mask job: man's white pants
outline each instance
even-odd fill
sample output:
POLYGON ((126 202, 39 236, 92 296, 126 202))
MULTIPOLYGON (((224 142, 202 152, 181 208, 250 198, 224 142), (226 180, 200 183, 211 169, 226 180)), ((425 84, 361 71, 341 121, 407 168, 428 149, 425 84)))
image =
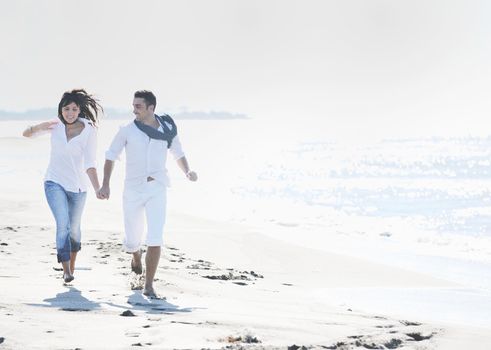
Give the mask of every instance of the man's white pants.
POLYGON ((123 194, 123 206, 125 230, 124 248, 128 252, 135 252, 139 250, 142 244, 144 229, 145 215, 146 217, 147 227, 146 246, 163 246, 163 230, 165 222, 166 210, 166 186, 154 180, 137 186, 130 186, 126 185, 123 194))

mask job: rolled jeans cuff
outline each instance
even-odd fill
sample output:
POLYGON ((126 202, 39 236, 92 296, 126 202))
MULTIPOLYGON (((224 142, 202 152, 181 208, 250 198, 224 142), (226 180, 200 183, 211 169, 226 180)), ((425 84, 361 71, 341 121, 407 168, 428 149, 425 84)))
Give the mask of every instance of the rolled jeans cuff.
POLYGON ((71 251, 72 252, 77 252, 81 250, 81 242, 77 242, 70 237, 71 251))

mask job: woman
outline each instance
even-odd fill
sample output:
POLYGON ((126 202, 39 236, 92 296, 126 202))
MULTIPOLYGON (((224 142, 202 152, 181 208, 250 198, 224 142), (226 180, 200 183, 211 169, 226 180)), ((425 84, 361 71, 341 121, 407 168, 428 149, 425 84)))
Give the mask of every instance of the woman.
POLYGON ((70 282, 74 279, 73 275, 77 254, 81 247, 81 235, 80 224, 86 198, 87 185, 86 172, 97 195, 100 185, 96 169, 96 147, 97 139, 96 126, 98 122, 98 114, 103 110, 99 103, 83 89, 77 89, 64 93, 58 106, 58 117, 60 121, 50 121, 30 126, 23 132, 23 136, 30 137, 38 133, 47 132, 51 133, 51 143, 50 160, 44 181, 44 187, 47 200, 56 222, 56 235, 57 257, 63 268, 63 278, 66 283, 70 282))

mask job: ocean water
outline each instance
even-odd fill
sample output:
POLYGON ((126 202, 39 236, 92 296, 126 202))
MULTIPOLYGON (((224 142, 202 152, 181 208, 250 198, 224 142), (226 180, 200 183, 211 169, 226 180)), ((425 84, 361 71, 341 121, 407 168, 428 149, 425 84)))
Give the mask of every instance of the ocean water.
POLYGON ((256 230, 303 246, 356 256, 430 274, 467 286, 491 291, 491 136, 403 136, 380 135, 364 137, 315 127, 300 129, 295 125, 254 120, 191 123, 182 125, 182 135, 189 159, 201 176, 199 185, 189 184, 177 173, 173 194, 177 206, 198 216, 247 224, 256 230))
MULTIPOLYGON (((299 245, 357 256, 431 274, 471 287, 491 292, 491 136, 400 136, 382 135, 361 137, 347 133, 274 121, 251 120, 190 120, 178 122, 180 136, 190 164, 199 173, 199 182, 190 184, 171 160, 168 166, 173 184, 169 192, 170 212, 180 212, 208 219, 240 223, 258 231, 299 245)), ((17 212, 51 220, 46 209, 28 211, 44 201, 41 187, 42 177, 48 161, 49 141, 45 135, 28 141, 20 136, 28 121, 1 121, 0 126, 0 170, 2 194, 18 207, 17 212)), ((109 217, 120 215, 120 198, 104 205, 94 199, 89 200, 86 211, 93 217, 87 225, 96 226, 104 222, 103 211, 109 217)), ((101 175, 105 151, 118 127, 127 121, 107 120, 102 123, 99 132, 99 171, 101 175)), ((113 181, 113 194, 116 198, 122 187, 123 164, 117 164, 113 181)))

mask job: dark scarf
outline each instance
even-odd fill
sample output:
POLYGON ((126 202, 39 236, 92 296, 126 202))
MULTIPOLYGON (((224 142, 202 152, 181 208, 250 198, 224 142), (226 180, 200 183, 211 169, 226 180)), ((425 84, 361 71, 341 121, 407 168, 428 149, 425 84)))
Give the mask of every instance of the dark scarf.
POLYGON ((168 145, 167 148, 170 148, 173 140, 177 133, 177 128, 175 123, 171 117, 167 115, 160 116, 154 115, 161 125, 164 131, 163 133, 158 130, 135 119, 134 121, 135 125, 151 139, 155 139, 167 141, 168 145), (167 126, 166 122, 172 125, 172 130, 167 126))

